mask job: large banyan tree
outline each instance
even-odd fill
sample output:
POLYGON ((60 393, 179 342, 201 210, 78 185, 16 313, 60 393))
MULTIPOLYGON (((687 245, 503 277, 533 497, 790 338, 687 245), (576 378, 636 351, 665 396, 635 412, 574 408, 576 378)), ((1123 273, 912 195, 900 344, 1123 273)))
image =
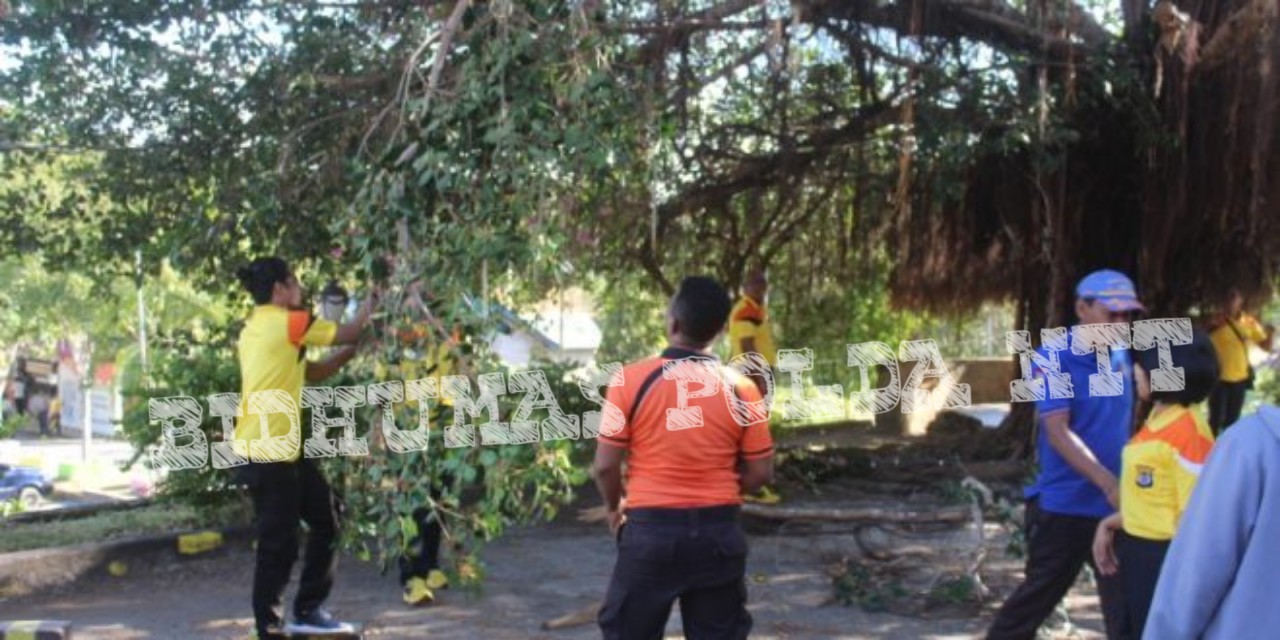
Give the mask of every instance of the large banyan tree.
POLYGON ((666 254, 654 245, 682 234, 686 224, 738 239, 723 265, 730 273, 757 254, 777 259, 802 232, 808 259, 839 265, 848 251, 868 258, 883 250, 890 266, 892 299, 909 308, 970 311, 988 299, 1017 301, 1021 327, 1064 322, 1074 280, 1093 268, 1116 267, 1135 276, 1153 313, 1180 313, 1214 299, 1229 285, 1255 294, 1268 291, 1275 274, 1280 213, 1280 138, 1274 125, 1280 115, 1275 69, 1280 57, 1276 2, 1239 0, 1084 3, 1060 0, 793 1, 789 4, 731 1, 661 8, 634 60, 649 63, 647 80, 670 99, 666 106, 691 150, 674 154, 688 183, 655 208, 653 232, 639 251, 638 262, 657 274, 666 254), (720 104, 736 99, 755 103, 727 116, 720 104))
POLYGON ((7 241, 74 256, 139 244, 189 266, 220 272, 234 255, 267 247, 305 255, 330 246, 368 267, 389 251, 447 283, 471 288, 506 273, 553 286, 567 257, 589 271, 636 274, 661 291, 683 272, 712 271, 734 286, 752 265, 772 267, 793 318, 823 310, 852 313, 848 298, 884 292, 903 308, 963 312, 991 300, 1015 301, 1024 327, 1060 322, 1075 278, 1104 265, 1133 273, 1155 313, 1185 312, 1232 284, 1254 294, 1269 289, 1280 254, 1276 62, 1280 60, 1277 3, 1265 0, 887 0, 584 0, 575 4, 542 0, 310 0, 282 3, 230 0, 44 3, 6 0, 0 12, 7 64, 1 67, 5 169, 17 173, 49 153, 87 153, 98 164, 80 195, 7 188, 0 230, 7 241), (83 243, 66 220, 95 211, 83 243))

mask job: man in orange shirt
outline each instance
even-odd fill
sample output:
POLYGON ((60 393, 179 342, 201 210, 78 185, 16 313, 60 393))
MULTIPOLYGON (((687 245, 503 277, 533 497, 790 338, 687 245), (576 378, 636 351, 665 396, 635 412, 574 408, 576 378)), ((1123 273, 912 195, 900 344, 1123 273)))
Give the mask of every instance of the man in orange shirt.
POLYGON ((716 281, 703 277, 684 278, 667 311, 668 348, 661 354, 624 367, 621 386, 610 386, 607 400, 622 411, 621 421, 602 423, 592 472, 605 503, 610 529, 618 541, 618 559, 598 621, 605 638, 661 638, 673 603, 679 599, 685 634, 690 637, 746 638, 753 622, 746 609, 745 566, 748 545, 738 520, 742 494, 754 492, 773 478, 773 447, 763 400, 753 381, 723 365, 706 350, 724 329, 731 308, 728 293, 716 281), (627 461, 625 510, 623 506, 623 460, 627 461))

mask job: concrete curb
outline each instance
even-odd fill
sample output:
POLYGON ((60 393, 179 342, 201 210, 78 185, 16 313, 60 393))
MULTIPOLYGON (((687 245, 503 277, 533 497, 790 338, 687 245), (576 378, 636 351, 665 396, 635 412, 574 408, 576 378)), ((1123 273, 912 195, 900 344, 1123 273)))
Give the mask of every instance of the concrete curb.
POLYGON ((25 524, 86 517, 110 512, 125 511, 143 508, 155 504, 149 497, 135 500, 106 502, 16 513, 0 520, 0 531, 5 525, 21 523, 25 524))
POLYGON ((107 542, 31 550, 0 554, 0 597, 15 597, 70 584, 80 579, 94 575, 108 575, 110 565, 114 562, 128 560, 154 562, 168 562, 179 561, 185 556, 209 554, 233 541, 247 541, 253 537, 253 528, 248 525, 215 530, 222 537, 219 545, 212 549, 207 543, 209 530, 186 531, 131 537, 107 542), (198 541, 194 547, 199 554, 181 553, 180 548, 193 549, 192 538, 198 541))

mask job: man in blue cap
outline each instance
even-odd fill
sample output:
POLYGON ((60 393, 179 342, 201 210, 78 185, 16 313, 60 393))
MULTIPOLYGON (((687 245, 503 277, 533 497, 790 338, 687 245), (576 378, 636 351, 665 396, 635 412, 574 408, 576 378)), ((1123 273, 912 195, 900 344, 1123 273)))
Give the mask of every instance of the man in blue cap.
MULTIPOLYGON (((1053 398, 1048 393, 1038 402, 1039 424, 1037 447, 1040 471, 1037 481, 1026 489, 1025 535, 1028 547, 1024 582, 1007 598, 988 631, 988 639, 1031 639, 1071 587, 1085 562, 1093 563, 1090 546, 1098 521, 1115 511, 1118 504, 1118 480, 1122 449, 1128 440, 1134 416, 1134 391, 1131 356, 1127 349, 1110 350, 1111 370, 1120 372, 1124 381, 1119 396, 1090 396, 1089 376, 1098 372, 1098 358, 1093 351, 1079 356, 1069 349, 1058 352, 1061 372, 1070 376, 1074 398, 1053 398)), ((1087 275, 1077 286, 1074 310, 1080 325, 1128 322, 1132 313, 1143 310, 1130 279, 1118 271, 1102 270, 1087 275)), ((1103 576, 1095 570, 1107 633, 1111 639, 1128 637, 1122 625, 1123 597, 1115 576, 1103 576)), ((1045 372, 1036 367, 1035 376, 1045 378, 1045 372)))

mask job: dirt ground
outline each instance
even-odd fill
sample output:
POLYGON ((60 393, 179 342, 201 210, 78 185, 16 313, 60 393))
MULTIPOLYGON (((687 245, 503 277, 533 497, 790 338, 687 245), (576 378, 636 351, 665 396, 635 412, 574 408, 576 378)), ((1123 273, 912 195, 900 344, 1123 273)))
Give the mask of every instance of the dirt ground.
MULTIPOLYGON (((520 530, 487 547, 484 557, 488 574, 484 589, 476 594, 454 589, 442 592, 435 606, 412 609, 401 604, 394 572, 380 576, 375 565, 344 557, 329 608, 344 618, 365 623, 367 638, 542 638, 553 640, 599 637, 593 624, 556 631, 540 631, 541 622, 590 606, 603 594, 613 559, 613 543, 602 528, 572 523, 558 523, 520 530)), ((252 625, 248 604, 253 553, 245 546, 223 549, 214 555, 156 566, 131 566, 126 577, 95 576, 56 591, 0 602, 0 619, 71 619, 76 638, 246 638, 252 625)), ((835 602, 830 569, 843 555, 858 554, 851 533, 783 533, 754 536, 749 570, 750 609, 755 619, 754 638, 966 638, 980 634, 1000 598, 1012 588, 1020 572, 1019 562, 994 553, 981 575, 994 594, 977 610, 926 613, 926 617, 871 613, 835 602)), ((1079 627, 1074 633, 1056 632, 1053 637, 1100 638, 1096 601, 1088 587, 1080 586, 1068 601, 1071 619, 1079 627)), ((680 637, 678 609, 670 621, 667 634, 680 637)), ((956 540, 972 539, 972 530, 953 533, 956 540)))
MULTIPOLYGON (((975 523, 912 525, 747 521, 752 548, 748 564, 749 608, 755 620, 753 638, 979 638, 999 604, 1021 579, 1022 561, 1005 552, 1012 532, 985 516, 980 547, 975 523), (985 547, 979 570, 982 587, 956 578, 965 574, 985 547)), ((435 604, 422 609, 403 606, 394 569, 381 576, 375 564, 343 557, 329 608, 344 619, 362 623, 369 638, 533 638, 556 640, 600 637, 593 623, 552 631, 541 631, 542 622, 591 608, 604 596, 616 549, 604 526, 579 523, 567 511, 560 521, 514 531, 483 549, 485 582, 482 590, 442 590, 435 604)), ((146 566, 130 566, 126 576, 94 575, 66 587, 0 602, 0 619, 71 619, 76 638, 246 638, 251 630, 249 599, 253 558, 247 544, 234 544, 205 556, 146 566)), ((1017 483, 1001 465, 953 464, 936 447, 903 449, 897 438, 882 438, 864 429, 817 429, 794 433, 787 444, 796 454, 780 468, 779 483, 787 507, 902 509, 923 512, 938 508, 956 509, 959 479, 972 474, 1005 496, 1017 496, 1017 483)), ((1095 594, 1083 577, 1064 603, 1067 619, 1055 619, 1049 638, 1101 638, 1101 621, 1095 594)), ((678 607, 667 628, 669 638, 682 636, 678 607)), ((578 505, 596 504, 587 487, 578 505)))

